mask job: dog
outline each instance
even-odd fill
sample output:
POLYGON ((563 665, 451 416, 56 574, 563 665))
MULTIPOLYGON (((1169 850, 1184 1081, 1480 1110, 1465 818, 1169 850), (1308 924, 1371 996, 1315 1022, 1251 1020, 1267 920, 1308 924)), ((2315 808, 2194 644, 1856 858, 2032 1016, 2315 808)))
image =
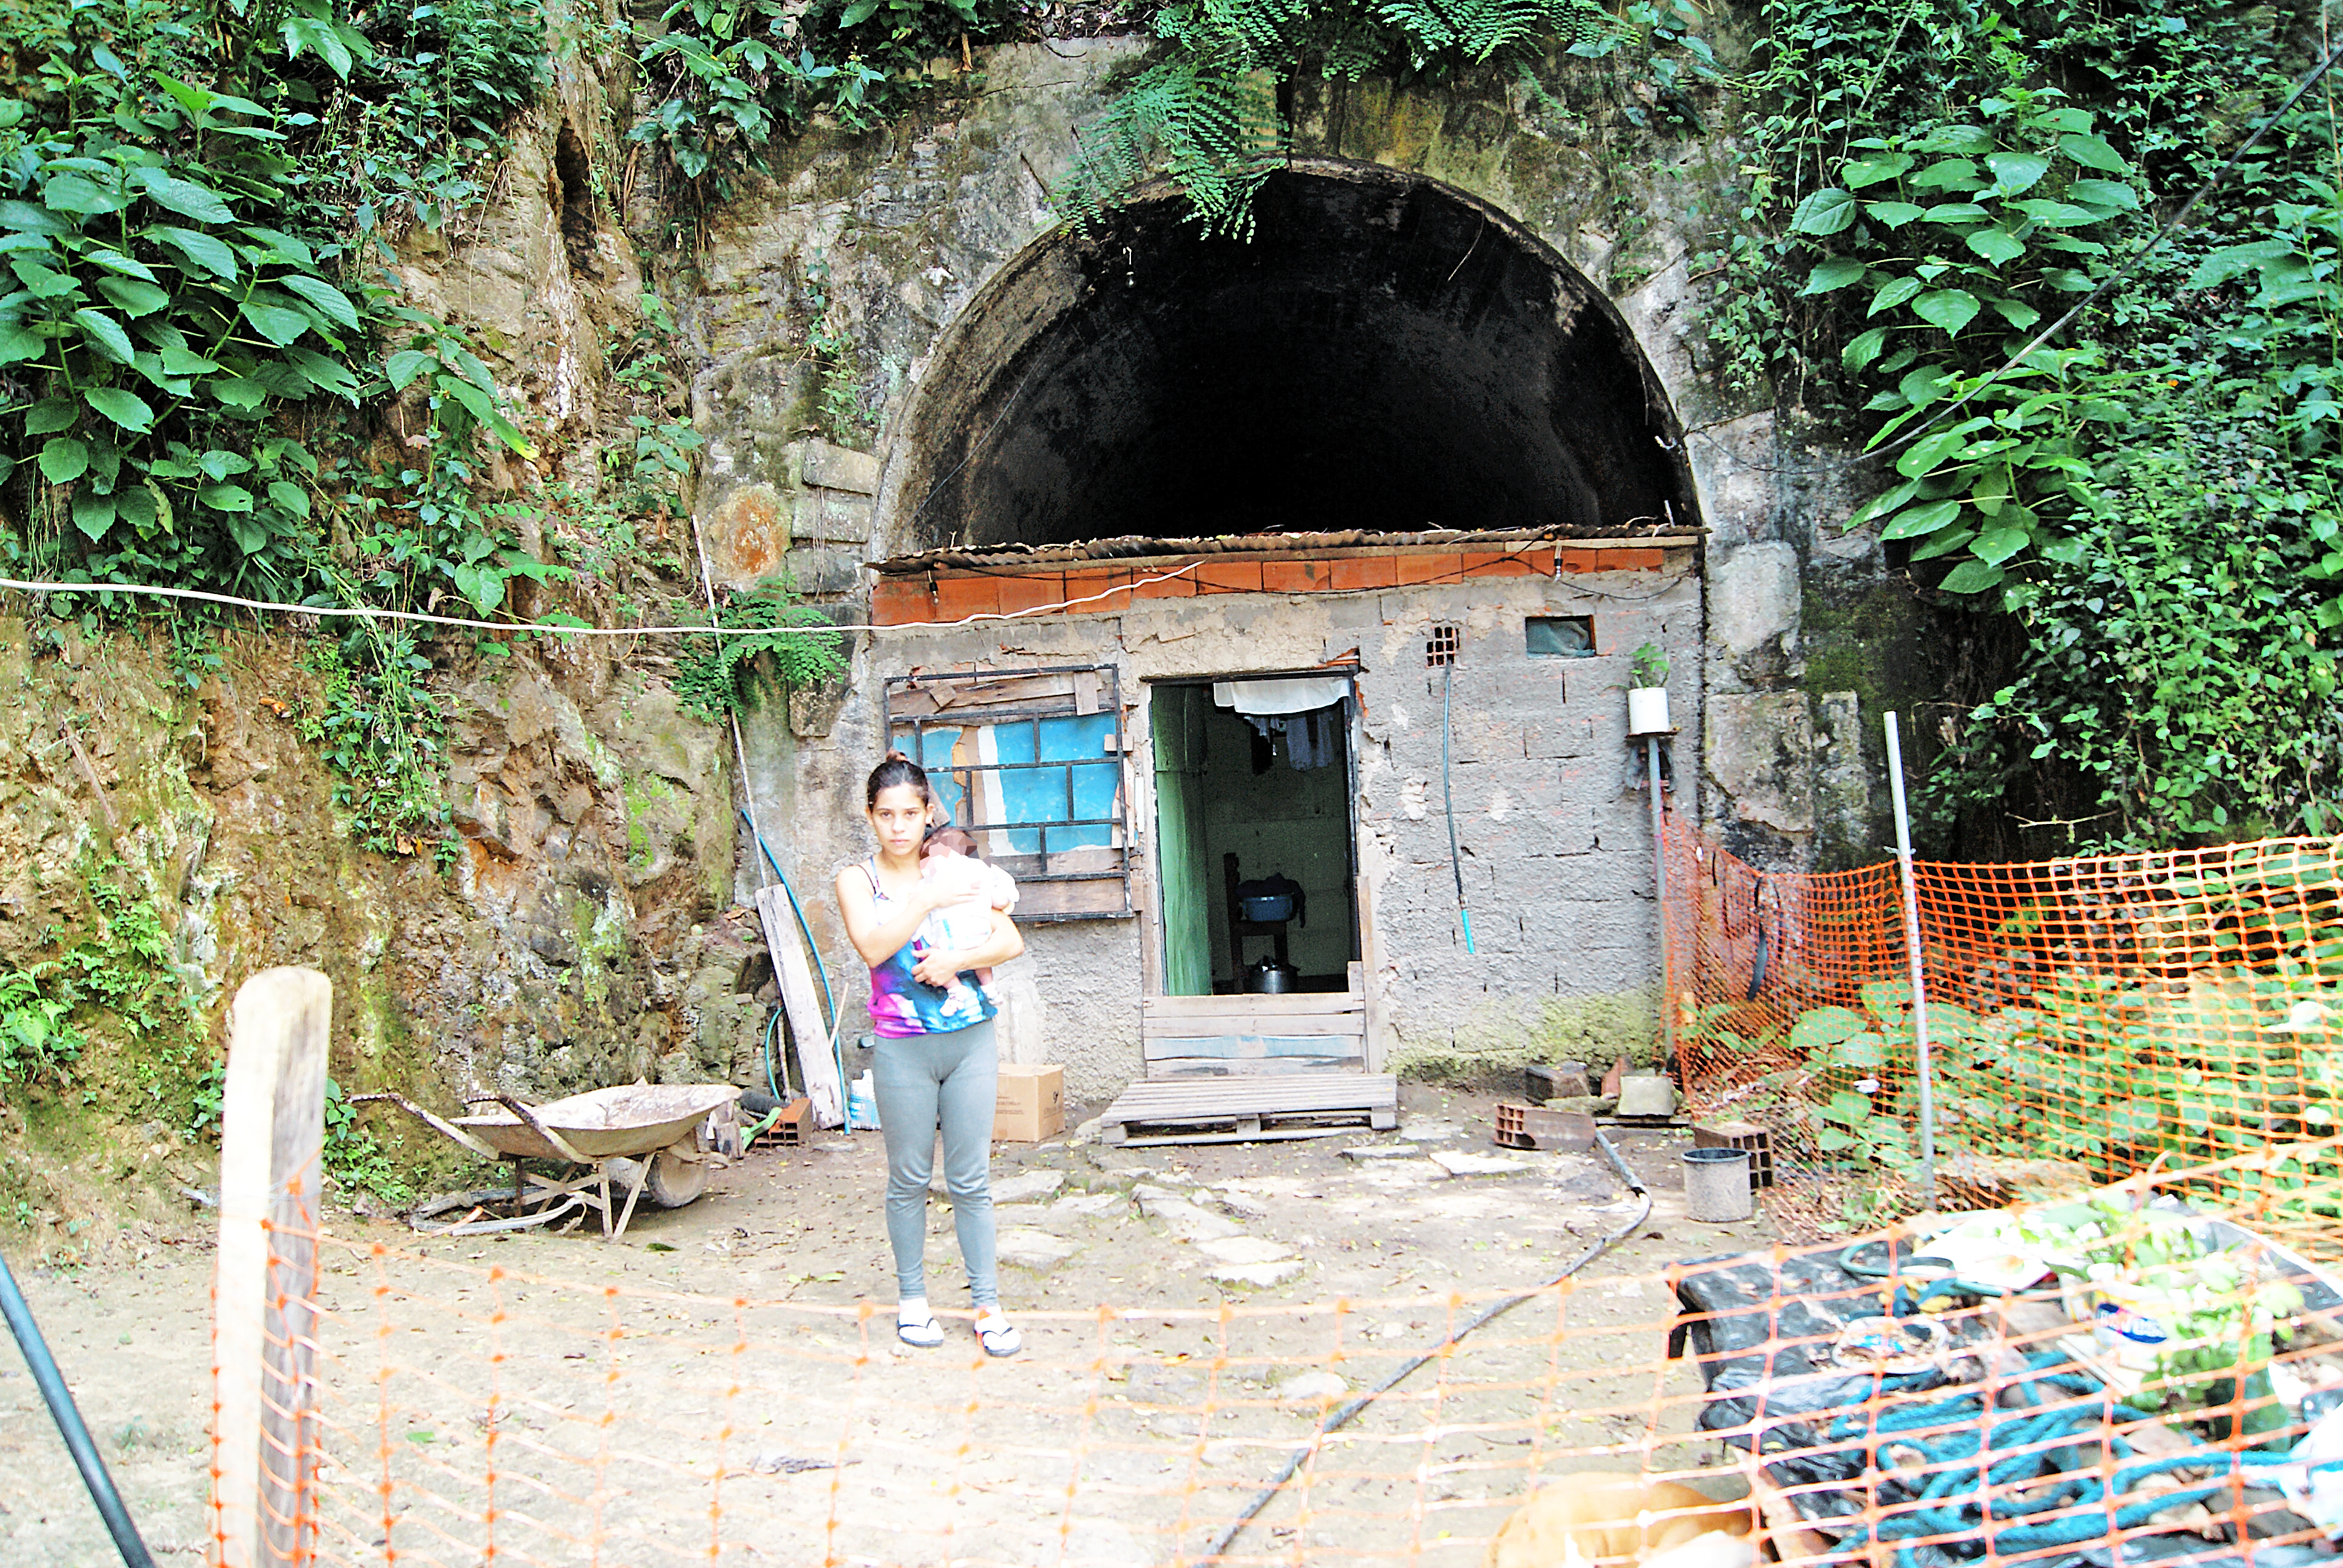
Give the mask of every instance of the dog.
POLYGON ((1501 1528, 1484 1557, 1484 1568, 1749 1568, 1756 1561, 1753 1513, 1746 1503, 1720 1503, 1684 1485, 1623 1473, 1580 1473, 1556 1477, 1539 1489, 1501 1528))

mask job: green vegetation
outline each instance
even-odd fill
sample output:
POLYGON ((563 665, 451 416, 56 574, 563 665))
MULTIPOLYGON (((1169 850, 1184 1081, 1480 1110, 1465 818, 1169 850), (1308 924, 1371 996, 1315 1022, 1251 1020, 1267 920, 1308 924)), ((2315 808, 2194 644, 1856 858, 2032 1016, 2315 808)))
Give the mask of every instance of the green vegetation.
MULTIPOLYGON (((1997 1159, 2065 1161, 2107 1180, 2167 1160, 2176 1170, 2235 1159, 2292 1139, 2332 1137, 2343 1124, 2343 1074, 2328 1046, 2343 965, 2343 934, 2328 895, 2334 855, 2325 850, 2271 854, 2248 875, 2168 874, 2157 882, 2157 898, 2107 907, 2097 967, 2073 962, 2060 910, 2027 905, 1996 928, 2001 960, 1973 977, 1969 1005, 1932 996, 1928 1008, 1936 1148, 1997 1159)), ((1789 1017, 1733 1002, 1707 1007, 1683 1021, 1677 1039, 1723 1064, 1732 1101, 1855 1177, 1848 1217, 1869 1221, 1902 1203, 1917 1166, 1918 1060, 1910 982, 1879 975, 1845 992, 1812 984, 1793 992, 1789 1017)))
MULTIPOLYGON (((296 601, 423 608, 449 598, 485 617, 506 606, 512 579, 557 580, 567 569, 521 552, 507 511, 479 501, 484 447, 529 451, 485 367, 458 331, 397 301, 381 239, 417 225, 437 226, 481 195, 480 170, 502 153, 502 127, 549 79, 542 20, 536 7, 475 1, 393 6, 357 22, 319 0, 182 11, 144 0, 104 7, 48 0, 0 13, 0 249, 18 287, 0 303, 0 556, 18 574, 72 581, 154 582, 296 601)), ((363 634, 312 658, 328 678, 324 710, 305 727, 339 771, 356 831, 372 848, 422 829, 438 720, 406 638, 363 634)), ((198 610, 172 620, 176 668, 191 689, 212 669, 198 610)), ((152 604, 56 595, 55 614, 156 615, 152 604)))
POLYGON ((201 1079, 202 1032, 193 1000, 177 970, 176 951, 153 899, 131 891, 120 862, 92 857, 77 868, 89 905, 79 930, 52 929, 42 945, 43 957, 0 973, 0 1097, 35 1089, 59 1093, 77 1089, 85 1100, 102 1097, 124 1111, 157 1117, 176 1127, 196 1121, 201 1079))
POLYGON ((2343 507, 2334 481, 2335 347, 2343 318, 2331 89, 2307 96, 2178 230, 2126 276, 2121 267, 2280 105, 2321 37, 2308 13, 2136 0, 2116 8, 2053 5, 2002 14, 1915 1, 1768 0, 1744 134, 1752 150, 1740 219, 1723 250, 1694 263, 1725 274, 1710 327, 1731 380, 1861 433, 1893 471, 1887 490, 1864 510, 1933 596, 2021 623, 2016 656, 1970 714, 1923 796, 1940 837, 1966 827, 1982 846, 2020 847, 2006 809, 2013 796, 2066 830, 2032 849, 2167 844, 2269 832, 2331 832, 2343 819, 2333 638, 2343 624, 2343 507), (2104 285, 2108 291, 2051 341, 2032 339, 2104 285))
POLYGON ((819 609, 796 603, 784 584, 768 583, 750 592, 733 596, 723 605, 716 624, 728 628, 759 628, 761 634, 719 638, 703 634, 683 639, 671 686, 685 706, 718 721, 748 705, 751 673, 762 658, 771 677, 784 689, 815 686, 843 672, 845 666, 837 634, 787 632, 779 628, 820 627, 826 619, 819 609))
POLYGON ((663 30, 641 53, 649 110, 628 133, 630 139, 652 146, 679 183, 672 198, 679 209, 701 208, 731 196, 744 173, 769 167, 769 149, 821 113, 855 130, 873 129, 899 113, 931 85, 923 65, 967 40, 987 43, 1009 32, 1012 14, 1005 0, 816 0, 810 6, 778 0, 678 0, 662 16, 663 30))
MULTIPOLYGON (((1405 81, 1489 68, 1519 75, 1543 97, 1529 67, 1557 45, 1580 59, 1604 60, 1639 45, 1659 118, 1689 129, 1700 124, 1685 88, 1691 78, 1715 74, 1709 46, 1686 29, 1700 15, 1688 0, 1633 0, 1614 12, 1591 0, 1195 0, 1160 6, 1149 25, 1172 50, 1140 73, 1082 138, 1081 156, 1053 194, 1053 205, 1075 225, 1087 229, 1149 177, 1165 174, 1185 196, 1199 223, 1214 231, 1250 236, 1252 199, 1292 136, 1285 103, 1292 85, 1305 79, 1356 82, 1371 73, 1387 72, 1405 81)), ((1639 121, 1648 116, 1633 95, 1622 94, 1623 112, 1639 121)))

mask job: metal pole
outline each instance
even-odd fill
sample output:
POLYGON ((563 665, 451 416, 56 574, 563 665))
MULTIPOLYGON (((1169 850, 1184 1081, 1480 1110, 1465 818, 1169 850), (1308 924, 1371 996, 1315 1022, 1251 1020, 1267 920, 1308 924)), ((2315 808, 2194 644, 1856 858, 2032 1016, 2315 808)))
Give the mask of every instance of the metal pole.
POLYGON ((1925 1206, 1933 1211, 1936 1201, 1936 1161, 1934 1134, 1932 1057, 1924 976, 1923 952, 1902 759, 1898 716, 1892 710, 1884 715, 1893 805, 1896 817, 1903 910, 1916 1045, 1919 1101, 1920 1176, 1925 1206))
POLYGON ((1664 1065, 1674 1065, 1674 1009, 1669 982, 1669 938, 1666 904, 1667 888, 1661 775, 1656 735, 1645 736, 1650 802, 1654 850, 1655 888, 1660 977, 1659 995, 1665 1053, 1664 1065))
POLYGON ((154 1568, 153 1562, 110 1477, 44 1338, 4 1258, 0 1260, 0 1315, 5 1315, 40 1392, 124 1563, 131 1568, 154 1568))

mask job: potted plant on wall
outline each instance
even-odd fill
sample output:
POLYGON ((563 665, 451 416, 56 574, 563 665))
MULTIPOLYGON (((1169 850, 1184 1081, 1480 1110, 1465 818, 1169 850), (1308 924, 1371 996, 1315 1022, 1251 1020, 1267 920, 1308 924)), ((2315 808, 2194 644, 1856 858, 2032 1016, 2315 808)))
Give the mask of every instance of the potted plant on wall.
POLYGON ((1645 642, 1631 654, 1629 689, 1627 693, 1630 736, 1659 735, 1672 732, 1665 684, 1670 666, 1666 653, 1654 643, 1645 642))

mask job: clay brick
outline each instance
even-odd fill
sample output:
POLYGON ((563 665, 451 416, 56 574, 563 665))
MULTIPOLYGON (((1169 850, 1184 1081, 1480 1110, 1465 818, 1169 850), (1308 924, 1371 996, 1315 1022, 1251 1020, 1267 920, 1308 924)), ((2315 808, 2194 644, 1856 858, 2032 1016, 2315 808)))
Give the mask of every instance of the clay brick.
POLYGON ((1524 577, 1536 574, 1537 568, 1525 557, 1505 552, 1466 552, 1463 558, 1463 573, 1472 578, 1524 577))
POLYGON ((1293 593, 1314 591, 1330 586, 1332 575, 1330 568, 1332 563, 1321 561, 1268 561, 1262 563, 1263 589, 1272 592, 1293 593))
POLYGON ((1124 569, 1090 568, 1067 573, 1065 577, 1065 598, 1070 600, 1082 598, 1091 601, 1074 606, 1070 613, 1088 614, 1113 612, 1129 608, 1131 597, 1128 591, 1114 593, 1110 590, 1127 588, 1133 574, 1124 569), (1099 594, 1108 594, 1105 598, 1091 598, 1099 594))
POLYGON ((1339 558, 1332 561, 1332 587, 1338 590, 1348 590, 1397 587, 1397 558, 1391 556, 1339 558))
POLYGON ((1192 576, 1198 585, 1200 593, 1228 592, 1232 591, 1258 592, 1263 588, 1262 564, 1256 560, 1206 560, 1192 576))
POLYGON ((1560 568, 1564 573, 1583 573, 1598 569, 1598 561, 1602 552, 1584 548, 1568 548, 1559 550, 1560 568))
POLYGON ((1058 605, 1065 598, 1063 577, 1057 573, 1004 576, 998 578, 1000 608, 1004 613, 1058 605))
POLYGON ((916 577, 885 577, 874 583, 871 603, 872 622, 878 625, 900 625, 917 624, 930 619, 931 603, 924 578, 916 577))
POLYGON ((1657 570, 1663 565, 1663 552, 1656 549, 1613 548, 1599 551, 1595 569, 1606 571, 1657 570))
POLYGON ((954 621, 977 614, 998 613, 1001 607, 1000 579, 978 576, 947 576, 937 578, 935 601, 937 619, 954 621))
POLYGON ((1396 557, 1395 586, 1460 581, 1463 572, 1463 556, 1455 554, 1413 554, 1396 557))
POLYGON ((1179 577, 1166 577, 1159 570, 1152 569, 1135 574, 1132 598, 1139 599, 1181 598, 1196 597, 1198 590, 1193 572, 1179 577), (1161 579, 1151 582, 1135 580, 1151 577, 1161 579))

